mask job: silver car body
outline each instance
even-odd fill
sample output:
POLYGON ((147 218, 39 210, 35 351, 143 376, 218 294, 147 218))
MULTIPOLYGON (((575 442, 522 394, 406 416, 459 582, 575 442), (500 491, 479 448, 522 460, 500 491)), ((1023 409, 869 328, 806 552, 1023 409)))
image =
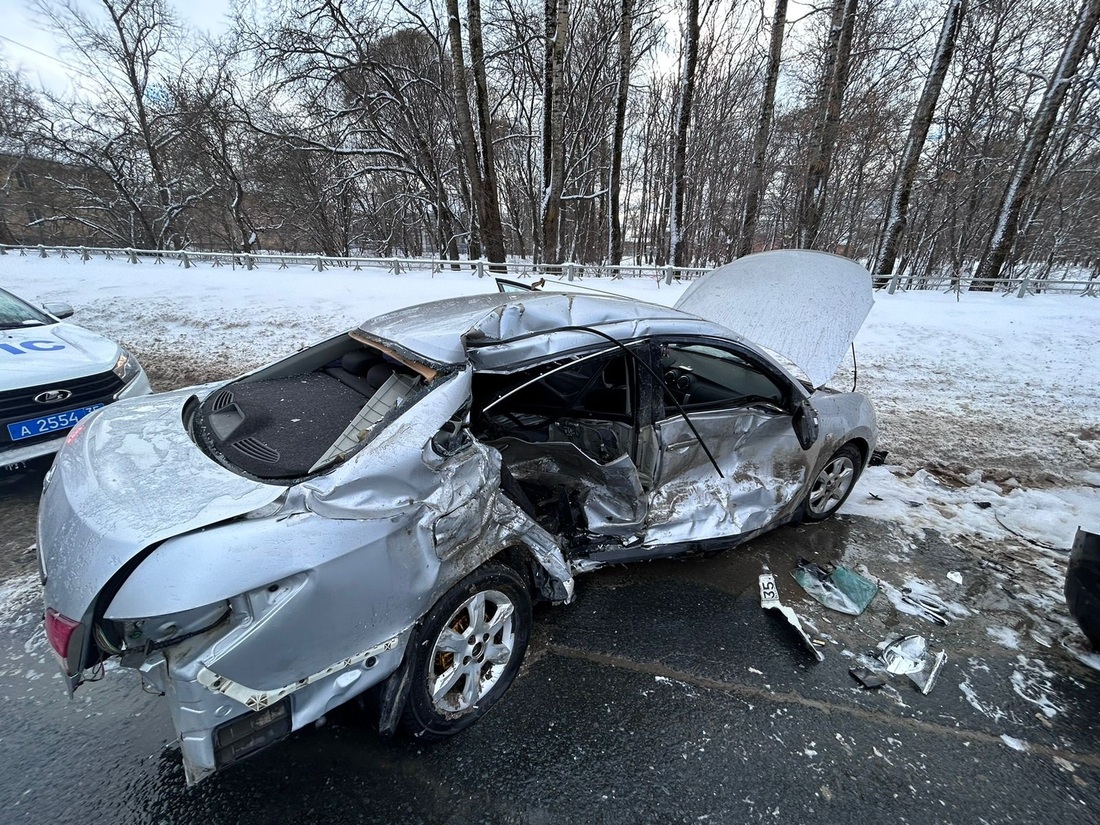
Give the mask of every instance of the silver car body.
MULTIPOLYGON (((874 414, 863 395, 812 389, 791 376, 774 358, 721 325, 672 309, 621 299, 557 293, 486 295, 435 302, 393 312, 229 384, 210 385, 113 405, 90 415, 57 459, 44 491, 39 519, 39 548, 48 614, 70 621, 71 641, 57 654, 71 691, 108 655, 140 671, 144 684, 168 697, 189 781, 200 779, 371 688, 395 686, 419 621, 455 583, 490 559, 506 555, 527 569, 540 597, 557 602, 571 601, 576 573, 615 563, 733 545, 796 517, 821 466, 841 445, 856 443, 865 463, 876 441, 874 414), (336 459, 296 478, 272 480, 226 464, 198 430, 221 416, 234 428, 232 392, 324 369, 352 347, 365 347, 415 371, 405 395, 336 459), (707 382, 702 374, 713 358, 751 367, 749 379, 778 389, 776 399, 733 403, 660 400, 707 382), (550 419, 522 405, 551 381, 590 376, 605 383, 585 397, 604 399, 550 419), (567 490, 570 504, 561 518, 535 506, 518 488, 567 490), (794 420, 817 413, 811 438, 800 438, 794 420)), ((871 288, 867 272, 847 261, 854 286, 871 288)))
MULTIPOLYGON (((0 310, 0 468, 53 454, 60 448, 71 426, 91 408, 151 392, 148 379, 137 361, 117 344, 102 336, 62 320, 49 312, 31 306, 0 289, 0 309, 21 307, 28 318, 20 325, 2 324, 4 313, 0 310)), ((65 305, 50 306, 65 316, 73 311, 65 305)))

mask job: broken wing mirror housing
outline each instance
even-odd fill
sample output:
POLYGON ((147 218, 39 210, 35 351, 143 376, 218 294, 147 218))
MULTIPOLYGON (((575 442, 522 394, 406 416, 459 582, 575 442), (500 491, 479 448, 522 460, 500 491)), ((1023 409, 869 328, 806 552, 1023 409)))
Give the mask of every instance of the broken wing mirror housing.
POLYGON ((803 450, 809 450, 818 439, 820 431, 819 418, 817 413, 809 401, 804 399, 798 405, 794 413, 792 421, 793 427, 799 442, 803 450))

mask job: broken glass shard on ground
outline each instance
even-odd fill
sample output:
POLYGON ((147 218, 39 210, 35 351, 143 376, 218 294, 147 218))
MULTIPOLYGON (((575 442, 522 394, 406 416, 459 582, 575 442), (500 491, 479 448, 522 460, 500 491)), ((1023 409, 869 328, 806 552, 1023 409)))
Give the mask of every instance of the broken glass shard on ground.
POLYGON ((811 596, 826 607, 850 615, 860 615, 873 599, 878 590, 876 583, 856 573, 843 565, 836 565, 831 572, 808 560, 801 559, 797 569, 792 571, 792 575, 801 587, 811 596))
POLYGON ((918 634, 898 637, 892 637, 878 645, 878 658, 884 663, 886 672, 897 675, 907 675, 924 696, 931 692, 946 660, 945 650, 933 655, 927 651, 927 641, 918 634))
POLYGON ((766 609, 773 609, 779 611, 795 629, 806 646, 814 655, 818 661, 824 661, 824 656, 820 649, 823 642, 811 638, 804 629, 799 618, 791 608, 781 604, 775 580, 769 569, 765 566, 759 577, 761 608, 766 609))

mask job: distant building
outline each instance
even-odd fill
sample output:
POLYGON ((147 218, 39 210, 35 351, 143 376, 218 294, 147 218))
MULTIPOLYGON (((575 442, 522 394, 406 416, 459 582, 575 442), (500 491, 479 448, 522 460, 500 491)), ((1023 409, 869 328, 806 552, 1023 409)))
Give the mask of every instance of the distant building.
POLYGON ((112 187, 107 179, 95 169, 33 157, 0 153, 0 243, 26 245, 103 245, 106 240, 82 222, 65 216, 75 212, 74 207, 86 201, 83 193, 94 191, 109 200, 112 187))

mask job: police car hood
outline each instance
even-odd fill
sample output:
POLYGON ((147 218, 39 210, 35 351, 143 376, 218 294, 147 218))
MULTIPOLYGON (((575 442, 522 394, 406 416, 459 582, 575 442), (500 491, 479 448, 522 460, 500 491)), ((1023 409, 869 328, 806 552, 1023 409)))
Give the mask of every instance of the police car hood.
POLYGON ((714 270, 691 284, 674 306, 678 309, 721 325, 791 361, 806 374, 815 387, 823 386, 837 370, 873 304, 871 273, 857 262, 837 255, 809 250, 776 250, 746 256, 714 270))
POLYGON ((0 392, 77 378, 106 371, 114 367, 120 352, 118 345, 105 337, 66 322, 47 325, 0 329, 0 392))

